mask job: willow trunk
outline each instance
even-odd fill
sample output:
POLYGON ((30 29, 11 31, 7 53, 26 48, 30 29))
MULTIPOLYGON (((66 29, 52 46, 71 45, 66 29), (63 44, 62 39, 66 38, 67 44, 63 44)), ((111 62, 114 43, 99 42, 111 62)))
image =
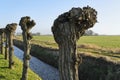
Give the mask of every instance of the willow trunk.
POLYGON ((9 41, 8 39, 9 47, 9 68, 11 68, 12 70, 14 62, 13 59, 14 52, 13 43, 13 37, 12 33, 9 33, 9 39, 8 37, 9 41))
POLYGON ((67 23, 65 23, 60 27, 63 27, 63 29, 62 29, 64 34, 62 38, 63 39, 59 39, 63 42, 60 44, 59 45, 59 64, 60 76, 60 80, 79 80, 78 75, 78 69, 79 63, 78 63, 80 59, 79 58, 77 55, 76 44, 77 38, 76 40, 75 30, 74 26, 75 26, 74 24, 66 22, 67 23))
POLYGON ((59 47, 59 54, 60 52, 59 57, 59 63, 60 77, 61 79, 59 80, 79 80, 78 77, 78 65, 79 67, 78 63, 77 65, 75 61, 77 57, 76 47, 76 43, 70 42, 72 41, 67 41, 67 39, 63 42, 65 43, 60 44, 59 47))
POLYGON ((29 65, 29 59, 27 59, 27 57, 30 53, 30 42, 31 41, 27 40, 27 33, 28 32, 24 31, 23 31, 22 35, 23 33, 23 38, 24 48, 24 52, 23 65, 23 69, 22 76, 22 80, 27 80, 28 69, 29 65))
POLYGON ((3 32, 1 35, 1 54, 3 54, 3 32))
POLYGON ((8 57, 8 36, 6 34, 5 39, 6 37, 5 46, 5 58, 7 61, 8 57))

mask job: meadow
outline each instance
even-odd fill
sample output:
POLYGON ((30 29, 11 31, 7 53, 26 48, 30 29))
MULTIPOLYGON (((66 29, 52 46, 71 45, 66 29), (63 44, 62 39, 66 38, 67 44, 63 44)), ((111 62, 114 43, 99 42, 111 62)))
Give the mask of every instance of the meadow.
MULTIPOLYGON (((107 57, 111 58, 111 59, 116 61, 116 60, 120 61, 119 57, 120 59, 120 36, 82 36, 77 42, 77 47, 78 47, 77 49, 79 53, 85 53, 96 57, 101 56, 107 57)), ((33 38, 31 42, 32 44, 39 45, 43 47, 58 49, 58 46, 54 39, 54 37, 50 35, 43 35, 39 36, 33 36, 33 38)), ((18 37, 16 38, 21 40, 22 39, 21 36, 17 36, 18 37)))
MULTIPOLYGON (((113 49, 118 48, 120 48, 120 44, 119 46, 120 42, 120 36, 84 36, 80 38, 77 42, 78 45, 83 44, 89 44, 98 46, 104 48, 115 48, 113 49)), ((55 41, 54 40, 53 36, 34 36, 32 40, 35 44, 36 43, 40 44, 44 46, 53 47, 57 47, 57 45, 55 41)))
MULTIPOLYGON (((78 52, 83 53, 88 53, 90 55, 98 57, 99 56, 109 57, 111 59, 115 61, 117 60, 120 61, 120 44, 119 46, 120 42, 120 36, 85 36, 81 37, 77 42, 78 50, 78 52)), ((34 44, 37 44, 38 46, 38 44, 44 47, 55 48, 59 49, 58 48, 56 41, 55 43, 53 36, 34 36, 32 40, 33 45, 34 44)))
POLYGON ((119 46, 120 42, 120 36, 85 36, 81 37, 81 38, 78 42, 78 44, 84 44, 82 43, 87 44, 91 44, 99 46, 105 48, 120 48, 120 44, 119 46))

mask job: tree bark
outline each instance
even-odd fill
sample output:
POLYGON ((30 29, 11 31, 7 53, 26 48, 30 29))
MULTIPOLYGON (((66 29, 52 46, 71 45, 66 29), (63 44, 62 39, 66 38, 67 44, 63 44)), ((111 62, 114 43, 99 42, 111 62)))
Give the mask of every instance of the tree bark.
POLYGON ((13 42, 13 37, 12 33, 9 33, 9 41, 8 39, 9 45, 9 68, 12 69, 14 64, 13 57, 14 53, 13 42))
POLYGON ((1 33, 1 54, 3 54, 3 33, 1 33))
POLYGON ((76 47, 76 43, 77 39, 76 38, 75 29, 74 27, 75 25, 67 22, 62 25, 60 26, 64 29, 62 29, 64 33, 63 32, 64 37, 61 38, 62 43, 59 43, 59 65, 60 77, 61 79, 59 80, 79 80, 78 75, 78 70, 79 62, 81 61, 77 54, 76 47))
POLYGON ((23 69, 22 76, 22 80, 27 80, 27 76, 28 72, 27 74, 29 66, 30 52, 30 42, 31 41, 27 40, 27 33, 28 32, 24 31, 23 31, 22 35, 23 33, 23 38, 24 48, 24 52, 23 65, 23 69))
POLYGON ((6 37, 5 46, 5 58, 7 61, 8 57, 8 37, 6 33, 6 37))
POLYGON ((63 44, 59 45, 59 54, 60 52, 59 57, 59 63, 60 77, 61 79, 59 80, 79 80, 78 75, 78 66, 79 66, 77 62, 76 63, 77 57, 76 48, 76 44, 73 43, 69 41, 69 42, 65 40, 65 42, 63 44))

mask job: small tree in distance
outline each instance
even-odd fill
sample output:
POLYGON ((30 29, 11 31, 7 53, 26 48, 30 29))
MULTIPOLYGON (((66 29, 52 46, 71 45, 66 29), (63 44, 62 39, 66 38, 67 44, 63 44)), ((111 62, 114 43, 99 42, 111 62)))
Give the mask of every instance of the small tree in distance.
POLYGON ((93 32, 95 31, 90 30, 86 30, 84 34, 84 36, 98 36, 100 34, 93 32))
POLYGON ((86 30, 94 26, 94 24, 98 21, 96 20, 97 18, 97 14, 96 10, 88 6, 87 7, 79 8, 73 8, 69 11, 65 13, 64 13, 57 18, 54 22, 53 26, 52 27, 52 31, 54 35, 54 38, 57 43, 59 47, 59 68, 60 76, 60 80, 79 80, 78 75, 78 67, 81 61, 81 59, 79 55, 77 54, 76 47, 76 41, 84 34, 85 30, 86 30))
POLYGON ((30 56, 30 50, 31 46, 30 45, 30 41, 32 38, 32 36, 30 32, 28 32, 32 29, 31 28, 35 26, 35 23, 32 19, 31 21, 29 16, 25 16, 27 17, 22 17, 19 23, 19 25, 20 25, 23 32, 22 31, 23 38, 24 48, 24 52, 23 65, 23 69, 22 76, 21 80, 27 80, 27 76, 29 64, 30 56))

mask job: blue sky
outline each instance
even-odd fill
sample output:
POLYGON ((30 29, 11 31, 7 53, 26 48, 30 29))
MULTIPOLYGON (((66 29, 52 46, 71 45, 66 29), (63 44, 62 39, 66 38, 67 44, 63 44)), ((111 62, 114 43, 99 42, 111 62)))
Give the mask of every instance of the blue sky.
MULTIPOLYGON (((36 21, 36 26, 30 31, 33 32, 40 32, 42 34, 52 34, 51 30, 51 26, 52 26, 55 19, 61 14, 65 12, 70 10, 73 7, 81 7, 89 5, 90 6, 94 8, 98 11, 98 22, 100 23, 94 24, 96 25, 92 28, 90 29, 97 33, 101 34, 116 35, 120 35, 120 4, 119 6, 120 0, 1 0, 0 3, 0 28, 2 28, 4 27, 8 24, 13 23, 19 23, 19 20, 24 16, 29 16, 36 21)), ((18 26, 16 32, 22 32, 19 25, 18 26)))

